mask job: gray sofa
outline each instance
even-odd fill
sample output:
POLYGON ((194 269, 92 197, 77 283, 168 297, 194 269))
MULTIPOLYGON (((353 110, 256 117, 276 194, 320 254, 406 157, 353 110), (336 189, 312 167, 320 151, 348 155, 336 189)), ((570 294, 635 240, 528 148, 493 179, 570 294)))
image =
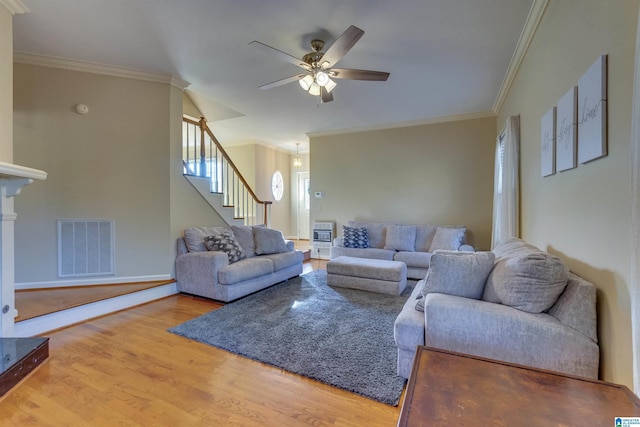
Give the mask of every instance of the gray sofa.
MULTIPOLYGON (((455 283, 446 283, 441 286, 452 287, 451 291, 430 292, 429 276, 418 284, 394 324, 394 336, 398 351, 397 371, 399 375, 409 378, 417 345, 422 345, 585 377, 598 379, 599 349, 597 334, 596 289, 594 285, 570 272, 562 261, 519 239, 510 239, 494 248, 495 262, 484 284, 482 278, 479 291, 473 298, 461 296, 456 287, 465 286, 459 275, 455 283), (424 312, 415 309, 421 299, 424 312)), ((432 258, 432 273, 436 273, 436 258, 432 258)))
POLYGON ((279 231, 259 226, 231 226, 229 227, 192 227, 185 230, 184 237, 177 240, 178 254, 176 260, 176 273, 177 287, 179 291, 225 302, 228 302, 302 274, 303 253, 294 249, 293 241, 285 241, 279 231), (212 247, 219 250, 208 250, 205 239, 226 233, 227 240, 223 241, 226 245, 212 247), (236 260, 238 252, 244 255, 243 259, 236 260), (230 236, 234 239, 228 242, 230 236))
POLYGON ((460 226, 410 225, 398 224, 349 221, 343 228, 343 235, 347 226, 353 229, 365 229, 367 233, 367 248, 349 247, 343 236, 335 238, 330 251, 330 258, 334 259, 340 256, 346 256, 362 258, 401 261, 407 265, 407 278, 420 280, 425 277, 429 267, 432 251, 440 249, 449 250, 474 251, 473 246, 466 244, 466 227, 460 226))

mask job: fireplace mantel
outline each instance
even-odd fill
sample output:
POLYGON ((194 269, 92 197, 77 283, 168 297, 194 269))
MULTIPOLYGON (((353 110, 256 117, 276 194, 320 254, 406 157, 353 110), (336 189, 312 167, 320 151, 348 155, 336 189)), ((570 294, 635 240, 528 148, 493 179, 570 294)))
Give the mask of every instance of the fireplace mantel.
POLYGON ((14 247, 14 224, 16 217, 14 210, 14 197, 20 194, 22 188, 36 180, 43 180, 47 179, 47 173, 43 171, 9 163, 0 162, 0 337, 12 337, 14 332, 15 319, 17 312, 15 308, 14 247))

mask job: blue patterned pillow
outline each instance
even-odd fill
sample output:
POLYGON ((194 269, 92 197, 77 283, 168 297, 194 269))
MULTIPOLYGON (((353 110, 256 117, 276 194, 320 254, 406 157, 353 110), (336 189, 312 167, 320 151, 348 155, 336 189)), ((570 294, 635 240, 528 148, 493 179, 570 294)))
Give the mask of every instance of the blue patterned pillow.
POLYGON ((243 249, 237 241, 233 233, 229 231, 225 231, 205 238, 204 243, 206 247, 209 251, 221 251, 226 253, 231 264, 246 258, 246 254, 243 249))
POLYGON ((369 248, 368 235, 366 228, 355 228, 347 226, 343 226, 343 246, 347 248, 369 248))

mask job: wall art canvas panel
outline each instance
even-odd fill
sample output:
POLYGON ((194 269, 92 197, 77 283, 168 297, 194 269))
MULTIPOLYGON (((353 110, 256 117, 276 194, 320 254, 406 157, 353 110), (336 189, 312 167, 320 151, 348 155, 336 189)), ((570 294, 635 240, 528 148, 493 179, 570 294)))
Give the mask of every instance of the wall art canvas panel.
POLYGON ((578 83, 578 162, 585 163, 607 155, 607 55, 603 55, 583 74, 578 83))
POLYGON ((542 118, 541 123, 541 176, 544 177, 555 174, 555 131, 556 107, 552 107, 542 118))
POLYGON ((556 116, 556 171, 563 171, 577 167, 577 87, 574 86, 562 97, 558 100, 556 116))

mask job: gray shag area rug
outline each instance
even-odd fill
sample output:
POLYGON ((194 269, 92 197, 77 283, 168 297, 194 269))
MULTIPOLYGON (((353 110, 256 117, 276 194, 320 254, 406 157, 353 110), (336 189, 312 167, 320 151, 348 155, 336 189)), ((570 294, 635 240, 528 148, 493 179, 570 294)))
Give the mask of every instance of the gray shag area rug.
POLYGON ((350 289, 328 287, 325 270, 316 270, 251 295, 170 329, 170 332, 204 343, 329 384, 390 405, 397 405, 406 381, 396 373, 397 350, 394 343, 393 332, 394 321, 410 294, 415 282, 411 280, 400 297, 350 289))

